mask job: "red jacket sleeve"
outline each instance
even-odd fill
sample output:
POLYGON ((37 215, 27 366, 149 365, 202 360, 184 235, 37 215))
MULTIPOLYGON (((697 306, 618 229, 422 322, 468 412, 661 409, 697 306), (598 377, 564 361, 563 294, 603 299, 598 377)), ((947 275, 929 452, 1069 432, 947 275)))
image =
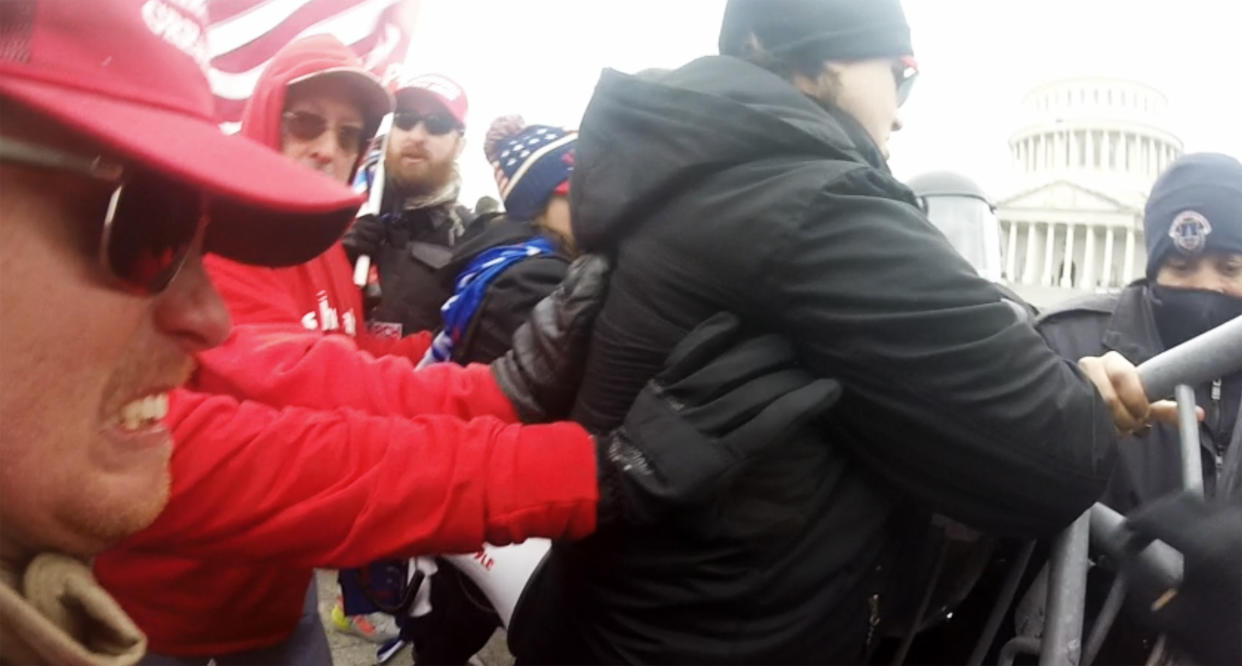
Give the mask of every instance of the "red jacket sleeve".
POLYGON ((598 494, 594 443, 582 427, 568 423, 534 426, 506 425, 495 419, 462 420, 449 417, 392 418, 374 416, 351 410, 315 411, 296 408, 274 409, 263 405, 181 390, 175 393, 170 418, 178 444, 172 458, 171 500, 153 525, 131 538, 127 546, 147 550, 175 549, 178 555, 197 558, 278 559, 296 566, 346 567, 362 565, 378 558, 429 553, 474 551, 481 543, 507 544, 535 536, 576 540, 594 531, 598 494))
POLYGON ((432 332, 422 331, 396 339, 392 339, 367 334, 363 332, 358 335, 357 340, 359 348, 375 356, 385 356, 389 355, 402 357, 417 365, 425 355, 431 344, 433 337, 432 332))
POLYGON ((426 414, 448 414, 462 417, 493 416, 507 422, 517 422, 517 415, 485 367, 463 368, 433 367, 415 373, 412 369, 430 343, 430 334, 424 333, 389 343, 379 339, 367 339, 376 351, 389 351, 391 355, 378 357, 362 351, 352 336, 306 329, 300 322, 299 308, 286 286, 290 278, 279 270, 244 265, 210 255, 204 261, 228 305, 235 324, 229 339, 222 345, 200 354, 193 389, 207 393, 219 393, 279 407, 296 406, 319 409, 349 407, 375 415, 411 417, 426 414))
POLYGON ((511 404, 497 385, 488 365, 439 364, 416 371, 408 360, 394 356, 376 358, 360 350, 348 336, 288 330, 284 325, 236 325, 224 344, 200 354, 192 388, 200 392, 222 394, 275 406, 291 406, 318 409, 353 408, 373 415, 413 417, 427 414, 450 415, 465 418, 490 415, 510 424, 519 420, 511 404))

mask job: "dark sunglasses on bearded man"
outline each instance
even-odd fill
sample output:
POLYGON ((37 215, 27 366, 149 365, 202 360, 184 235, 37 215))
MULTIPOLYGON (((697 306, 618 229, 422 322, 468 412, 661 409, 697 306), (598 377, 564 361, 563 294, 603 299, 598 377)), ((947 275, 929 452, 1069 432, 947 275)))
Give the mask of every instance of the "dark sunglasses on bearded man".
POLYGON ((425 114, 415 111, 400 111, 393 114, 393 125, 404 131, 412 131, 419 123, 423 124, 428 134, 435 136, 441 136, 453 131, 459 131, 463 129, 461 125, 452 115, 444 113, 431 113, 425 114))

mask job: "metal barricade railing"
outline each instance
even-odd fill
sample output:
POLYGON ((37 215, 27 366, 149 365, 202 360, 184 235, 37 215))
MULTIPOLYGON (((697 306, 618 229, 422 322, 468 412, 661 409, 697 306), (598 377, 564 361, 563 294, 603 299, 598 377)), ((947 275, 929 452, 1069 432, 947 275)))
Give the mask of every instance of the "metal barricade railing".
MULTIPOLYGON (((1088 642, 1088 660, 1081 659, 1082 635, 1085 612, 1086 574, 1089 562, 1088 549, 1092 543, 1102 550, 1121 540, 1114 537, 1121 531, 1121 517, 1107 507, 1098 504, 1058 536, 1051 558, 1046 623, 1040 650, 1040 666, 1088 666, 1097 654, 1124 599, 1125 574, 1113 587, 1088 642)), ((1177 401, 1183 481, 1184 488, 1203 493, 1203 477, 1195 394, 1192 387, 1242 369, 1242 316, 1159 355, 1138 367, 1147 396, 1152 400, 1173 396, 1177 401)), ((1144 552, 1144 561, 1153 574, 1168 580, 1168 590, 1181 579, 1181 557, 1162 542, 1155 542, 1144 552)), ((1113 553, 1119 561, 1125 556, 1121 553, 1113 553)))
MULTIPOLYGON (((1124 518, 1111 508, 1097 503, 1065 529, 1055 540, 1050 555, 1043 637, 1015 636, 1001 647, 997 661, 1008 666, 1020 655, 1038 655, 1040 666, 1090 666, 1098 654, 1135 580, 1145 580, 1151 588, 1143 591, 1148 597, 1176 587, 1182 578, 1182 555, 1165 543, 1156 540, 1136 555, 1121 551, 1124 518), (1083 635, 1086 607, 1086 585, 1091 551, 1106 555, 1119 562, 1130 559, 1129 568, 1118 573, 1084 646, 1083 635)), ((1138 367, 1145 392, 1152 401, 1172 396, 1177 401, 1183 484, 1186 489, 1203 493, 1203 477, 1195 393, 1192 387, 1242 370, 1242 316, 1161 354, 1138 367)), ((998 596, 967 664, 971 666, 982 665, 1013 602, 1035 546, 1033 541, 1023 545, 1006 576, 998 596)), ((1155 649, 1163 653, 1165 642, 1162 636, 1155 649)))

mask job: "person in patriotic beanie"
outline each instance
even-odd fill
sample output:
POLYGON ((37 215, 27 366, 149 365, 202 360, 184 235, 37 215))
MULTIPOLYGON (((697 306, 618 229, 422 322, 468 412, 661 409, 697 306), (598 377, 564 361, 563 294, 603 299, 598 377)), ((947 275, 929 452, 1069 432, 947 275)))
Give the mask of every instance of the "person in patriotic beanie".
POLYGON ((527 125, 519 115, 497 117, 486 135, 484 151, 495 172, 498 187, 506 210, 504 214, 493 214, 475 222, 487 225, 476 237, 458 247, 442 278, 452 288, 452 296, 442 305, 443 327, 428 351, 423 363, 443 362, 486 362, 507 350, 514 332, 537 302, 552 291, 563 278, 574 249, 569 213, 568 186, 573 167, 576 133, 548 125, 527 125))
MULTIPOLYGON (((440 309, 443 324, 419 367, 442 363, 487 363, 504 354, 511 346, 514 334, 536 305, 565 279, 572 253, 567 194, 576 134, 547 125, 527 126, 520 116, 512 115, 496 118, 486 136, 484 151, 494 169, 506 212, 494 211, 480 214, 471 226, 477 229, 454 248, 452 257, 440 272, 441 287, 451 293, 440 309)), ((415 644, 419 664, 465 664, 486 644, 500 623, 497 613, 472 601, 485 596, 471 580, 445 561, 419 558, 418 569, 429 572, 425 582, 429 610, 400 620, 402 638, 415 644)))
MULTIPOLYGON (((453 248, 452 256, 439 272, 438 288, 449 295, 440 308, 441 326, 419 367, 442 363, 487 363, 505 353, 512 344, 513 335, 539 301, 551 293, 565 278, 572 252, 567 196, 576 133, 545 125, 527 125, 519 115, 497 117, 486 136, 484 152, 493 167, 506 211, 480 214, 471 224, 472 232, 453 248)), ((484 646, 500 623, 496 613, 471 603, 470 597, 483 598, 473 583, 453 567, 428 556, 411 565, 426 573, 426 611, 398 618, 402 640, 414 643, 421 663, 464 664, 484 646)), ((370 594, 399 597, 408 572, 406 560, 392 560, 370 565, 370 594), (391 579, 395 584, 385 585, 376 581, 391 579)), ((342 576, 343 601, 338 616, 364 612, 369 623, 379 627, 389 624, 360 593, 360 574, 348 573, 342 576)), ((401 646, 394 642, 384 646, 391 649, 401 646)))
POLYGON ((489 162, 493 167, 506 212, 511 220, 531 222, 537 226, 556 235, 572 250, 573 244, 568 202, 569 180, 573 172, 577 133, 549 125, 526 125, 521 116, 511 115, 498 118, 493 122, 486 136, 484 150, 489 162))

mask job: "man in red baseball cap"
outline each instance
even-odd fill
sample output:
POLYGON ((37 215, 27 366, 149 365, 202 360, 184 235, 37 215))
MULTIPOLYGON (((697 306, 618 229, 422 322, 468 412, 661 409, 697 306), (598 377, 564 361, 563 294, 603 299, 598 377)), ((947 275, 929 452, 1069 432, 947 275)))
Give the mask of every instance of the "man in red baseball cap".
MULTIPOLYGON (((316 663, 330 660, 329 647, 318 616, 316 596, 308 591, 309 567, 292 568, 283 563, 239 567, 234 560, 186 563, 172 547, 164 554, 138 553, 120 546, 96 559, 95 574, 147 634, 152 650, 147 663, 197 663, 199 655, 252 662, 316 663)), ((345 185, 352 178, 366 146, 393 104, 389 90, 364 68, 357 55, 333 36, 320 34, 297 39, 279 50, 261 75, 243 113, 239 133, 345 185)), ((362 317, 361 298, 343 250, 337 245, 297 266, 277 268, 249 265, 213 254, 203 262, 222 296, 236 326, 244 329, 253 324, 284 327, 314 341, 328 335, 342 335, 375 355, 407 352, 418 355, 427 345, 426 335, 397 342, 371 338, 358 328, 362 317)), ((240 403, 235 410, 215 410, 208 435, 180 434, 178 441, 185 451, 226 451, 233 442, 243 442, 263 426, 256 422, 252 431, 241 426, 251 419, 240 403), (217 432, 234 432, 233 441, 223 443, 213 435, 217 432)), ((275 369, 258 361, 245 341, 251 338, 240 333, 200 361, 206 369, 217 367, 218 359, 264 376, 275 369)), ((285 357, 285 373, 298 377, 319 376, 328 365, 313 361, 300 368, 285 357)), ((175 409, 170 423, 176 433, 185 415, 197 412, 175 409)), ((179 399, 179 405, 209 400, 207 392, 179 399)), ((293 442, 304 436, 301 428, 287 428, 293 442)), ((200 382, 190 381, 189 389, 201 389, 200 382)), ((364 381, 355 374, 344 381, 364 381)))
POLYGON ((438 329, 442 324, 440 308, 453 293, 437 273, 451 260, 453 249, 482 230, 472 211, 456 202, 461 188, 457 162, 464 148, 468 98, 461 85, 441 74, 423 74, 398 80, 395 86, 396 107, 389 132, 375 154, 367 158, 366 170, 356 184, 371 189, 370 205, 343 240, 352 261, 367 255, 376 271, 378 289, 368 288, 368 320, 374 329, 405 334, 438 329))
POLYGON ((391 132, 388 137, 385 161, 386 176, 399 194, 410 196, 428 195, 457 184, 456 161, 464 147, 464 133, 469 104, 465 91, 453 80, 438 74, 426 74, 400 81, 395 94, 396 105, 391 132))
MULTIPOLYGON (((582 261, 515 339, 515 349, 491 366, 445 366, 414 373, 408 360, 360 353, 347 336, 316 334, 280 323, 240 325, 226 344, 247 354, 210 350, 229 335, 228 314, 202 268, 203 248, 238 261, 285 267, 319 256, 335 240, 357 203, 338 182, 303 167, 314 151, 283 156, 246 138, 225 138, 214 125, 203 63, 204 4, 198 0, 105 0, 84 9, 74 0, 8 0, 0 5, 0 324, 0 663, 134 664, 145 651, 145 636, 94 579, 82 561, 128 535, 135 570, 159 560, 162 574, 204 560, 230 561, 248 569, 282 562, 280 589, 304 590, 311 566, 356 566, 376 558, 420 552, 460 552, 537 536, 579 539, 601 522, 640 519, 676 500, 693 501, 715 477, 746 462, 749 447, 775 439, 789 425, 773 408, 817 415, 832 401, 832 388, 792 368, 789 346, 732 346, 738 327, 708 328, 674 362, 631 421, 609 434, 593 436, 574 423, 520 426, 567 412, 581 364, 572 352, 583 348, 607 278, 598 261, 582 261), (735 376, 737 392, 701 392, 690 382, 698 372, 735 376), (743 404, 747 419, 717 419, 717 400, 743 404), (195 391, 174 390, 193 373, 195 391)), ((277 642, 291 618, 273 611, 259 643, 277 642)), ((160 597, 197 591, 143 586, 141 576, 132 592, 160 597)), ((232 647, 204 643, 206 654, 257 647, 240 642, 232 647)))
POLYGON ((357 206, 356 198, 337 182, 305 169, 248 140, 222 136, 212 116, 212 99, 203 70, 203 3, 119 0, 84 5, 66 0, 0 2, 0 330, 0 615, 0 663, 129 664, 141 657, 146 640, 74 556, 87 556, 152 522, 169 497, 172 437, 159 422, 168 409, 169 392, 191 373, 193 355, 221 342, 229 330, 228 315, 200 262, 204 250, 270 267, 297 263, 321 253, 341 233, 357 206))

